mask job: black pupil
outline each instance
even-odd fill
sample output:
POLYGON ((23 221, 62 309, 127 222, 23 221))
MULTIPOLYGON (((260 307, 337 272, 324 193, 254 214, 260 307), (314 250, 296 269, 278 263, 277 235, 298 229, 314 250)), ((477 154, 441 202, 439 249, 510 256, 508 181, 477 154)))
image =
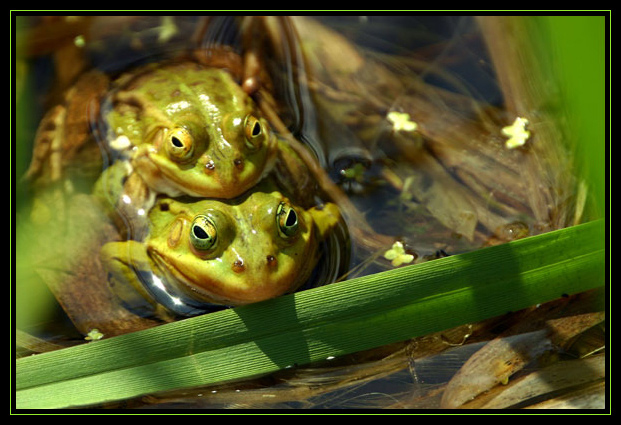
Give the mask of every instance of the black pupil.
POLYGON ((173 136, 171 142, 172 140, 172 144, 176 147, 180 147, 179 148, 183 147, 183 145, 182 143, 177 137, 173 136))
POLYGON ((294 226, 297 220, 297 216, 294 210, 290 210, 287 217, 285 225, 288 227, 294 226))
POLYGON ((198 226, 194 226, 193 228, 193 232, 196 237, 200 239, 208 239, 210 238, 206 231, 202 228, 198 226))
POLYGON ((259 135, 261 131, 260 124, 257 122, 256 121, 252 129, 252 136, 255 137, 259 135))

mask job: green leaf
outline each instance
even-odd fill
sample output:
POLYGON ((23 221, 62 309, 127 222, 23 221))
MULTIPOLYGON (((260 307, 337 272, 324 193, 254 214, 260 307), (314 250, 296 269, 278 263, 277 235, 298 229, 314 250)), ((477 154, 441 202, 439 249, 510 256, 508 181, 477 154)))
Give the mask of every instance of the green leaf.
POLYGON ((264 302, 196 317, 142 331, 16 360, 16 408, 56 408, 91 405, 163 391, 210 384, 268 373, 291 366, 367 349, 484 319, 604 285, 604 220, 592 222, 472 252, 396 269, 286 296, 264 302))

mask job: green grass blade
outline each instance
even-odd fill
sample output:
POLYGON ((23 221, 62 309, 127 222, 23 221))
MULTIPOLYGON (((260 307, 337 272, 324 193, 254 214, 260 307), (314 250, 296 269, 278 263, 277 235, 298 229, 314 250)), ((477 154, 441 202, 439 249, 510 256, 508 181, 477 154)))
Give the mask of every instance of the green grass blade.
POLYGON ((246 378, 294 365, 367 349, 483 319, 603 285, 605 256, 604 220, 600 220, 485 249, 380 273, 298 293, 256 304, 188 319, 143 331, 16 360, 16 408, 57 408, 88 405, 134 397, 144 394, 246 378))

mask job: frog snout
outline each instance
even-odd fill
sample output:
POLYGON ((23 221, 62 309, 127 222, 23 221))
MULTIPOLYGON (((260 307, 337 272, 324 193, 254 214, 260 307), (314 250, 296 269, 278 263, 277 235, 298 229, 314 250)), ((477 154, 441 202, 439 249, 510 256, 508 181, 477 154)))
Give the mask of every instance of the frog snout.
MULTIPOLYGON (((247 265, 243 259, 239 258, 233 261, 231 266, 232 270, 236 273, 242 273, 246 271, 247 265)), ((278 262, 277 258, 273 255, 267 255, 265 258, 265 264, 268 269, 276 269, 278 262)), ((262 266, 260 263, 259 265, 261 268, 262 266)))
POLYGON ((245 166, 245 162, 243 158, 239 157, 232 158, 210 159, 204 162, 204 166, 202 168, 204 173, 210 176, 229 176, 233 180, 237 180, 238 174, 244 170, 245 166))

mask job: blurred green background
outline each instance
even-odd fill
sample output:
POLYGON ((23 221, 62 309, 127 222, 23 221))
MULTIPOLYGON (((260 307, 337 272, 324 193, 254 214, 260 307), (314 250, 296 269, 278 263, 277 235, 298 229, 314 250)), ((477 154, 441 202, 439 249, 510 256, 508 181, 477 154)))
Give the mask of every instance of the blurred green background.
POLYGON ((554 57, 558 69, 561 86, 575 136, 579 163, 584 169, 585 177, 590 183, 590 192, 602 217, 607 211, 608 190, 606 184, 609 162, 606 153, 610 146, 605 133, 610 130, 609 113, 607 103, 610 62, 606 59, 610 49, 607 37, 610 28, 605 16, 547 16, 539 18, 548 26, 550 37, 550 52, 554 57))

